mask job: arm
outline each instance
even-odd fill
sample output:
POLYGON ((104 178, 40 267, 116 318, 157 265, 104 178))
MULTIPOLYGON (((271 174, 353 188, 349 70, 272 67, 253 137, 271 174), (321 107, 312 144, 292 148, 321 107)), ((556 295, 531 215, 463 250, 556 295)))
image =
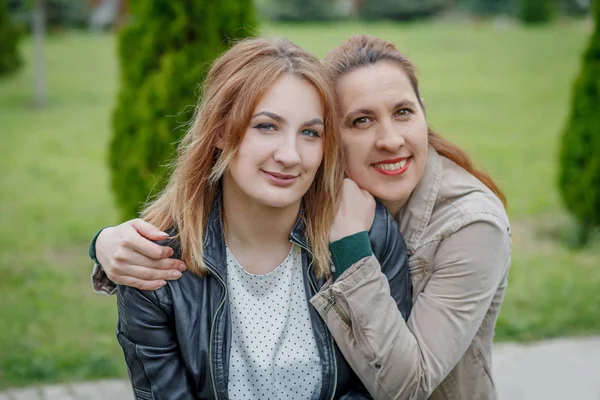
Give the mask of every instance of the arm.
POLYGON ((147 292, 124 286, 118 286, 118 308, 119 320, 117 328, 117 337, 124 353, 136 399, 152 399, 156 400, 167 399, 195 399, 194 385, 183 362, 173 325, 173 307, 160 302, 156 292, 147 292))
POLYGON ((405 320, 407 320, 412 307, 412 287, 406 247, 402 236, 399 231, 397 222, 391 217, 382 203, 377 202, 375 209, 373 221, 369 232, 363 231, 345 237, 330 244, 330 251, 335 269, 333 278, 337 281, 345 272, 346 276, 351 273, 346 271, 363 258, 374 255, 380 266, 379 270, 386 276, 389 285, 391 296, 405 320))
POLYGON ((382 203, 377 202, 375 216, 369 235, 373 254, 380 264, 380 270, 385 276, 388 282, 391 296, 396 304, 397 308, 401 313, 405 320, 408 320, 412 307, 412 285, 408 260, 408 256, 404 239, 401 234, 397 223, 388 212, 382 203))
POLYGON ((433 273, 425 289, 416 299, 408 323, 404 321, 390 295, 390 288, 375 257, 367 257, 351 267, 341 278, 311 300, 327 324, 343 354, 374 397, 378 399, 426 399, 448 374, 464 354, 478 330, 510 262, 510 238, 505 229, 497 224, 486 221, 477 221, 463 228, 441 242, 434 257, 433 273))
POLYGON ((95 235, 89 247, 89 256, 94 262, 94 267, 92 275, 92 282, 95 292, 114 295, 117 284, 131 286, 143 290, 155 290, 165 285, 167 280, 173 280, 178 279, 186 268, 180 260, 170 258, 173 254, 172 249, 167 246, 161 246, 153 242, 167 239, 168 234, 160 231, 152 225, 140 219, 134 219, 117 226, 104 228, 95 235))

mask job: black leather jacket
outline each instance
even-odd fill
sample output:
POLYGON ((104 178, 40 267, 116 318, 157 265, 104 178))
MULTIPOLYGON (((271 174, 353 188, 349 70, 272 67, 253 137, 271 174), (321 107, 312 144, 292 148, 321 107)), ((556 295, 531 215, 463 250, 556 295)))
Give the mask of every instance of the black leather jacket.
MULTIPOLYGON (((118 286, 118 315, 117 338, 123 349, 136 398, 157 400, 196 399, 228 399, 228 371, 230 355, 231 329, 226 272, 226 253, 221 220, 221 202, 219 198, 213 204, 204 240, 204 259, 211 273, 203 278, 185 271, 179 280, 169 281, 165 287, 155 291, 144 291, 125 286, 118 286)), ((406 318, 412 305, 410 279, 405 245, 395 222, 382 205, 378 204, 374 223, 370 233, 373 250, 390 282, 392 296, 396 299, 399 309, 406 318)), ((308 303, 312 326, 322 363, 322 387, 319 399, 360 399, 371 398, 342 356, 326 326, 314 308, 308 303)), ((326 282, 317 278, 311 265, 311 253, 306 243, 302 224, 299 220, 290 236, 290 241, 301 247, 307 302, 326 282)), ((181 255, 176 241, 165 243, 173 248, 176 258, 181 255)))

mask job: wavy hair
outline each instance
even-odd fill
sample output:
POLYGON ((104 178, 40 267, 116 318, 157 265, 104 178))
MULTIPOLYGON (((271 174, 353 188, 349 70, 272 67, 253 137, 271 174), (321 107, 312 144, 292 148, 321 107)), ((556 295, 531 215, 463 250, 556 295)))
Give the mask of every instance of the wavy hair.
MULTIPOLYGON (((326 57, 324 61, 330 77, 334 82, 345 74, 358 68, 374 64, 381 61, 389 61, 397 64, 407 75, 421 107, 425 111, 420 94, 415 65, 391 43, 382 39, 365 35, 356 35, 347 39, 337 48, 331 51, 326 57)), ((490 175, 479 169, 475 168, 471 159, 466 152, 428 127, 428 142, 438 153, 454 162, 469 172, 487 186, 502 202, 506 208, 506 197, 493 180, 490 175)))
POLYGON ((311 247, 316 274, 324 278, 329 275, 330 256, 328 250, 328 233, 337 209, 337 201, 343 178, 344 169, 338 124, 338 118, 333 85, 323 65, 317 58, 286 39, 253 38, 242 40, 234 45, 213 63, 205 79, 194 117, 189 129, 179 144, 173 171, 165 188, 154 201, 149 204, 141 214, 144 219, 162 229, 176 227, 181 246, 182 258, 191 272, 203 276, 206 272, 206 266, 203 260, 203 238, 212 204, 218 191, 218 185, 238 149, 256 106, 267 91, 286 73, 305 80, 316 88, 324 104, 324 134, 323 159, 312 184, 303 198, 302 214, 307 241, 311 247), (222 144, 222 150, 217 149, 217 143, 222 144))

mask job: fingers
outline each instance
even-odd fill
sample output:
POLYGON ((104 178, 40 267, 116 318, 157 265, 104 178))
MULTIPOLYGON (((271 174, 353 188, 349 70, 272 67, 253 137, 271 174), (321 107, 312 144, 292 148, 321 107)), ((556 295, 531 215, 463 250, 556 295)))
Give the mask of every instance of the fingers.
POLYGON ((151 281, 168 280, 176 280, 180 278, 183 274, 178 270, 163 270, 150 268, 142 266, 134 265, 129 265, 124 273, 124 277, 130 277, 139 280, 153 282, 151 281))
POLYGON ((143 220, 138 218, 130 221, 130 224, 143 236, 148 239, 153 240, 163 240, 169 237, 167 233, 161 231, 153 225, 143 220))
POLYGON ((128 276, 122 277, 121 282, 115 282, 119 284, 132 287, 142 290, 146 290, 149 291, 156 290, 166 285, 166 281, 162 280, 152 281, 147 281, 128 276))
POLYGON ((123 239, 123 246, 129 248, 134 251, 144 256, 154 260, 158 260, 167 258, 173 256, 173 251, 170 247, 166 246, 161 246, 157 244, 152 242, 144 237, 138 234, 134 234, 123 239))
POLYGON ((169 258, 165 258, 157 260, 147 257, 135 251, 130 250, 126 250, 121 254, 117 254, 115 260, 122 265, 137 265, 152 269, 163 270, 174 270, 185 271, 185 265, 181 260, 169 258))
POLYGON ((144 290, 155 290, 163 286, 167 280, 175 280, 181 278, 182 274, 179 270, 173 269, 165 270, 152 268, 136 265, 126 265, 124 266, 118 265, 113 267, 110 271, 106 271, 108 277, 112 281, 120 285, 132 286, 133 287, 144 290))

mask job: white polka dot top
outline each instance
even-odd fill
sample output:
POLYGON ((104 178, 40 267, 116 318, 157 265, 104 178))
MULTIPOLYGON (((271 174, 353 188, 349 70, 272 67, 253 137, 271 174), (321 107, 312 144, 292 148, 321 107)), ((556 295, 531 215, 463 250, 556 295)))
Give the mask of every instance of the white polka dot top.
POLYGON ((231 399, 315 399, 319 397, 321 386, 321 366, 319 354, 312 328, 304 286, 301 256, 301 249, 293 244, 290 252, 281 265, 271 272, 263 275, 255 275, 248 273, 236 260, 227 248, 227 279, 231 312, 232 332, 229 372, 228 394, 231 399))

